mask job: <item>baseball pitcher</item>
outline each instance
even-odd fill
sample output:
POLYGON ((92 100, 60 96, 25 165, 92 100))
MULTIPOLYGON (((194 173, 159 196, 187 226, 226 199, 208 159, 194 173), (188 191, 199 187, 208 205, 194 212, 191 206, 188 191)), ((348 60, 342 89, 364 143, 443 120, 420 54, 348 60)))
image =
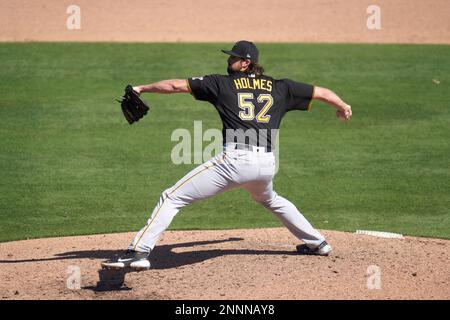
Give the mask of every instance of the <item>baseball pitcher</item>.
POLYGON ((150 268, 150 254, 161 235, 168 227, 179 210, 191 203, 208 198, 233 188, 243 188, 251 194, 252 198, 273 213, 287 228, 296 237, 304 243, 296 247, 300 254, 329 255, 332 249, 322 234, 315 229, 300 212, 294 204, 274 191, 272 182, 275 174, 275 138, 282 119, 287 112, 295 110, 309 111, 313 100, 320 100, 336 108, 336 115, 344 121, 349 120, 352 115, 351 107, 338 97, 335 93, 328 89, 287 79, 278 80, 264 74, 264 68, 258 64, 259 52, 255 45, 248 41, 239 41, 229 50, 221 50, 228 55, 228 75, 210 75, 185 79, 165 80, 147 85, 128 87, 122 106, 126 119, 131 123, 140 119, 147 113, 148 107, 138 98, 144 92, 169 94, 174 93, 189 93, 197 100, 206 101, 212 104, 218 112, 223 124, 223 151, 187 174, 172 186, 163 191, 147 223, 135 236, 124 255, 102 263, 102 268, 115 269, 129 268, 137 270, 145 270, 150 268), (139 102, 135 104, 126 98, 126 94, 139 102))

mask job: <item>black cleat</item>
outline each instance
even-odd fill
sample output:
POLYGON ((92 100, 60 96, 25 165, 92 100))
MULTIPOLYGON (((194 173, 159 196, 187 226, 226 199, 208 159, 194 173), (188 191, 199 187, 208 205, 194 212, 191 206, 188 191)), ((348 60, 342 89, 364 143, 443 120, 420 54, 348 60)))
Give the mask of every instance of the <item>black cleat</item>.
POLYGON ((135 270, 146 270, 150 269, 149 252, 140 252, 129 250, 124 255, 116 259, 114 259, 101 263, 103 269, 109 269, 118 270, 123 269, 128 267, 135 270))
POLYGON ((313 255, 328 256, 332 251, 332 247, 325 241, 323 241, 320 245, 314 248, 309 247, 305 244, 299 245, 296 247, 298 252, 301 254, 306 255, 313 255))

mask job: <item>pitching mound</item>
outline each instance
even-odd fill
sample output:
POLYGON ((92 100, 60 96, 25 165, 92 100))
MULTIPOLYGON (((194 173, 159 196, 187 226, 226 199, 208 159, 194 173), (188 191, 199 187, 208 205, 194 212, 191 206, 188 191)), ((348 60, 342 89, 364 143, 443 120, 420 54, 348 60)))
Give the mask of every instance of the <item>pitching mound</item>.
POLYGON ((133 233, 43 239, 14 242, 0 244, 0 290, 2 299, 450 299, 449 251, 450 241, 444 240, 407 237, 403 239, 386 239, 340 232, 323 231, 334 248, 333 255, 329 257, 301 256, 295 252, 296 239, 284 228, 214 231, 178 231, 166 232, 152 254, 152 270, 142 272, 100 271, 100 262, 120 252, 133 237, 133 233))

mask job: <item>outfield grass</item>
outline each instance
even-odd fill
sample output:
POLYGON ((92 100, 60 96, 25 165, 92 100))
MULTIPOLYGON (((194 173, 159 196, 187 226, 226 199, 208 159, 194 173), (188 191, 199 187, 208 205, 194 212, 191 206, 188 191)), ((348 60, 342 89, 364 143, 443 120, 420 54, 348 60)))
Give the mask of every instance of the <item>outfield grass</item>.
MULTIPOLYGON (((216 111, 208 103, 196 102, 190 95, 147 95, 143 97, 153 105, 150 115, 131 127, 127 125, 114 99, 119 97, 125 84, 149 83, 159 80, 225 72, 225 55, 218 50, 231 44, 73 44, 32 43, 28 44, 0 44, 0 122, 0 241, 40 237, 138 230, 143 226, 163 190, 173 184, 195 165, 173 165, 169 154, 176 143, 169 140, 175 128, 193 129, 193 120, 203 120, 203 129, 221 127, 216 111)), ((390 231, 411 235, 450 238, 450 89, 450 46, 382 45, 260 44, 261 59, 268 73, 277 78, 288 78, 332 88, 353 106, 354 118, 345 124, 337 120, 332 109, 315 101, 312 113, 290 112, 283 121, 280 137, 280 169, 274 183, 278 193, 293 201, 317 228, 351 231, 362 229, 390 231)), ((279 222, 241 190, 234 190, 186 208, 174 219, 171 229, 216 229, 280 226, 279 222)))

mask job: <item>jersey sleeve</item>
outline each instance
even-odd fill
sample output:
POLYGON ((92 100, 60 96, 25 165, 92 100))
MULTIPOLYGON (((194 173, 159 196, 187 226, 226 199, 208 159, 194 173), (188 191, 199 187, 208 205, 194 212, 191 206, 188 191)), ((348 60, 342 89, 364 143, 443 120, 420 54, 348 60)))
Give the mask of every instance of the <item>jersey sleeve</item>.
POLYGON ((283 79, 286 86, 286 107, 287 111, 295 110, 310 111, 312 100, 314 97, 314 93, 315 87, 312 85, 293 81, 288 79, 283 79))
POLYGON ((193 77, 187 79, 188 86, 191 93, 196 100, 207 101, 213 103, 216 101, 219 94, 219 89, 218 80, 215 75, 208 75, 201 77, 193 77))

